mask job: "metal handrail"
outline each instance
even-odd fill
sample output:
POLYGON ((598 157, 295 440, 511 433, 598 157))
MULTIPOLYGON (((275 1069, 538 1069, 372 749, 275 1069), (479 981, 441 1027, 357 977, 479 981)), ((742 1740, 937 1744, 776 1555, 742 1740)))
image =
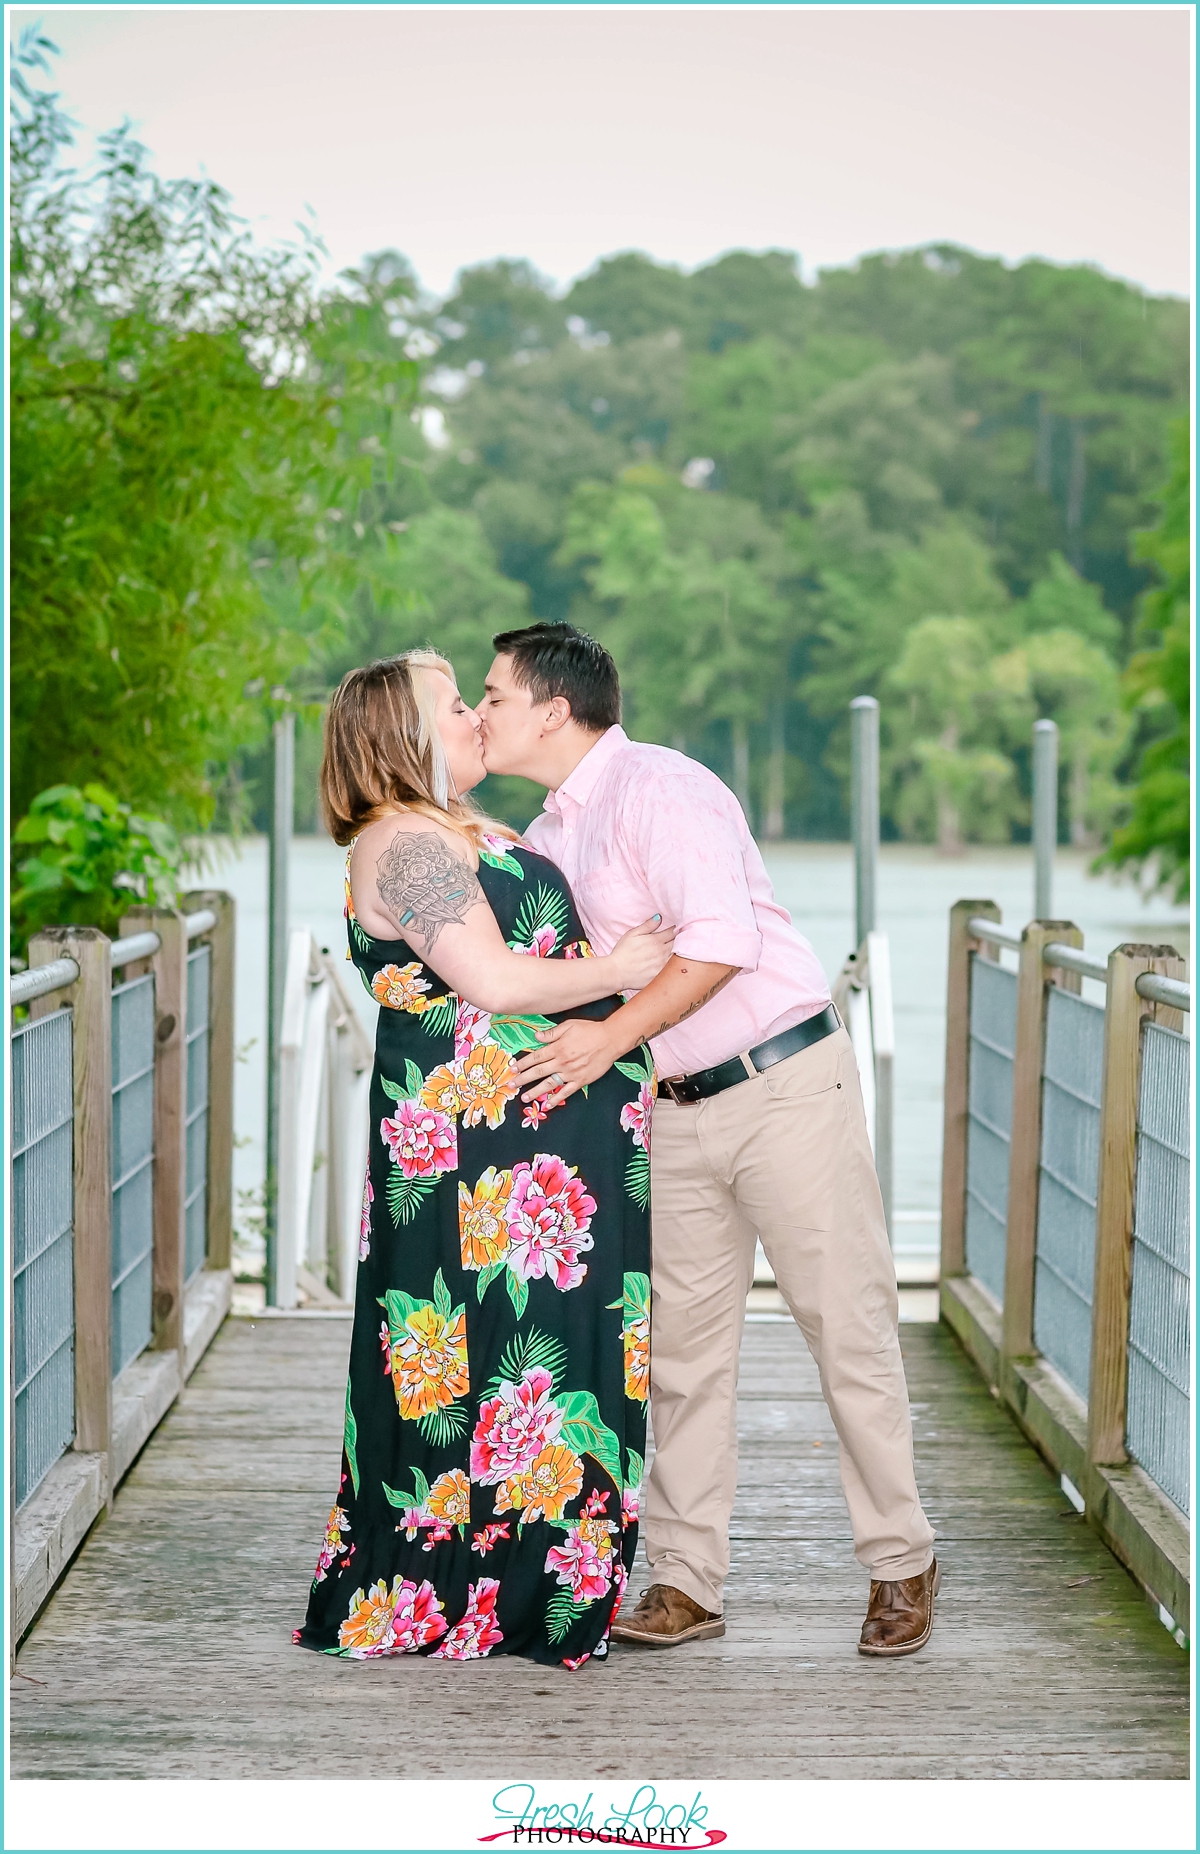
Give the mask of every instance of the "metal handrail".
POLYGON ((74 958, 64 957, 46 965, 22 972, 13 976, 10 983, 10 999, 13 1006, 21 1005, 76 982, 80 975, 80 969, 74 958))
POLYGON ((974 937, 1014 951, 1020 951, 1022 943, 1021 935, 1004 928, 998 922, 980 917, 973 917, 968 922, 968 931, 974 937))
POLYGON ((1138 995, 1149 1000, 1189 1012, 1191 1008, 1191 983, 1148 972, 1141 975, 1135 980, 1135 989, 1138 995))
POLYGON ((1052 942, 1044 945, 1042 949, 1043 964, 1064 969, 1101 983, 1107 983, 1108 973, 1107 963, 1090 957, 1079 948, 1064 943, 1052 942))
MULTIPOLYGON (((75 983, 80 977, 80 969, 73 957, 65 957, 12 976, 10 984, 10 1002, 12 1006, 24 1005, 37 998, 75 983)), ((158 932, 148 930, 111 942, 110 964, 115 971, 138 959, 152 957, 162 945, 158 932)), ((212 929, 218 923, 214 910, 203 909, 185 917, 186 938, 191 941, 212 929)))

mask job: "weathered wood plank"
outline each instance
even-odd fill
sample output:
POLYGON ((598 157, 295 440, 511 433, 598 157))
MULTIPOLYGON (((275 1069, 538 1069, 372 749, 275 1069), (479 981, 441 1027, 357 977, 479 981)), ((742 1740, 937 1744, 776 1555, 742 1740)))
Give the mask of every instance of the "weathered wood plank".
POLYGON ((46 1686, 13 1685, 13 1774, 20 1777, 225 1778, 600 1776, 652 1771, 664 1778, 1186 1778, 1188 1665, 1131 1580, 1062 1497, 1049 1473, 942 1328, 904 1329, 921 1487, 938 1530, 945 1577, 933 1642, 920 1657, 875 1665, 854 1652, 868 1581, 853 1559, 833 1433, 803 1341, 788 1324, 750 1325, 743 1349, 740 1492, 733 1525, 727 1637, 663 1655, 624 1648, 573 1676, 514 1660, 454 1665, 413 1659, 349 1665, 292 1647, 336 1471, 349 1322, 229 1321, 25 1644, 18 1666, 46 1686))

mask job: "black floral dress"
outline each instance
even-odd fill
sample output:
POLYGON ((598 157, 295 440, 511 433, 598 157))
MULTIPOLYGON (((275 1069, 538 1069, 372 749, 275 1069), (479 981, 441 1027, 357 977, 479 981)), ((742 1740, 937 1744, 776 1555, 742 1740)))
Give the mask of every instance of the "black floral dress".
MULTIPOLYGON (((645 1444, 649 1349, 649 1142, 655 1081, 650 1053, 642 1048, 548 1116, 540 1102, 522 1104, 514 1062, 550 1017, 488 1015, 456 997, 403 941, 372 940, 356 921, 346 883, 350 954, 380 1006, 340 1486, 322 1544, 300 1644, 353 1659, 416 1652, 460 1660, 507 1653, 571 1667, 603 1654, 633 1560, 645 1444)), ((533 957, 590 957, 568 888, 557 868, 522 845, 489 836, 482 851, 478 878, 509 945, 533 957)), ((612 997, 564 1014, 602 1019, 619 1005, 612 997)))

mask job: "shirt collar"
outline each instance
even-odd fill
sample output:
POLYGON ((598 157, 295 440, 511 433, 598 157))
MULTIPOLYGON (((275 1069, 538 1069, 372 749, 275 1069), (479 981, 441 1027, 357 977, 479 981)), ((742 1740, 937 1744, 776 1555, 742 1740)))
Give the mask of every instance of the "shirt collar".
POLYGON ((561 817, 572 816, 585 807, 602 775, 618 752, 628 743, 628 737, 619 723, 607 729, 597 742, 581 759, 566 780, 555 790, 547 792, 543 809, 561 817))

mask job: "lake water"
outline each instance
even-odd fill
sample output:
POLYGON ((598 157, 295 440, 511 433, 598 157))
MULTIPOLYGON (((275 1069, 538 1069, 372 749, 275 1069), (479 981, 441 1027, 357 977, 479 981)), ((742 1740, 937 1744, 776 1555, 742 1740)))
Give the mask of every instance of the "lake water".
MULTIPOLYGON (((879 927, 890 936, 896 1035, 895 1080, 896 1248, 916 1253, 936 1249, 941 1153, 942 1066, 944 1061, 946 948, 949 907, 962 896, 992 899, 1006 924, 1018 930, 1032 915, 1033 881, 1031 852, 1024 846, 970 850, 959 859, 944 859, 925 846, 887 845, 881 849, 877 888, 879 927)), ((238 1143, 235 1159, 240 1255, 250 1263, 262 1254, 255 1226, 264 1170, 266 1000, 267 848, 265 837, 249 837, 237 843, 212 840, 212 861, 200 881, 232 892, 238 911, 235 1114, 238 1143)), ((1145 903, 1131 884, 1088 874, 1086 853, 1062 850, 1055 869, 1055 916, 1075 922, 1084 932, 1086 950, 1100 957, 1125 940, 1167 942, 1190 957, 1189 911, 1160 898, 1145 903)), ((792 843, 765 847, 764 855, 779 898, 814 947, 831 981, 851 948, 853 933, 853 870, 849 845, 792 843)), ((342 878, 344 852, 323 835, 292 840, 291 921, 334 951, 345 948, 342 878)), ((356 979, 350 992, 372 1033, 377 1009, 356 979)), ((1103 988, 1085 981, 1085 994, 1102 997, 1103 988)))

